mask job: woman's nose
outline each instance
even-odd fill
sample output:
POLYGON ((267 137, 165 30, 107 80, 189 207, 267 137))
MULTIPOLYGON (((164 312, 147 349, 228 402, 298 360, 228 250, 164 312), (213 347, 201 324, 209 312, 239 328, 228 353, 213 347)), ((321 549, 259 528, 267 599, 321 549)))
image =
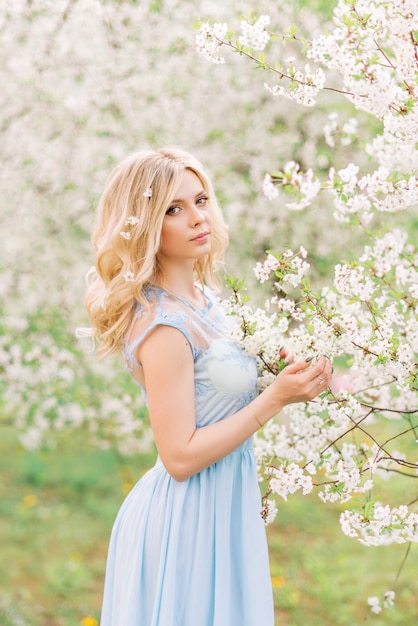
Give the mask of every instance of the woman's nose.
POLYGON ((198 207, 194 206, 191 215, 191 220, 192 224, 196 226, 197 225, 203 222, 205 218, 204 215, 203 211, 201 211, 198 207))

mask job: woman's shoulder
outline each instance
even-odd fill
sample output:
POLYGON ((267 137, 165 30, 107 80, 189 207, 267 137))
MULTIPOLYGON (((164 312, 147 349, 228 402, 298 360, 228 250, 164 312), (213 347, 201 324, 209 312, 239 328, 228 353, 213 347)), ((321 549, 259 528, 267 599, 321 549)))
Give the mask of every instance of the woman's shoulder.
POLYGON ((138 328, 145 328, 163 323, 173 323, 174 325, 184 323, 187 319, 183 304, 176 296, 156 287, 146 287, 143 292, 144 302, 136 302, 134 307, 133 322, 138 328))
POLYGON ((183 303, 174 296, 156 287, 146 287, 143 292, 144 300, 135 302, 132 319, 124 338, 124 350, 128 360, 132 360, 134 351, 145 340, 152 330, 158 326, 169 326, 181 331, 192 345, 191 334, 191 320, 186 311, 183 303))
POLYGON ((173 293, 168 292, 158 287, 150 286, 143 290, 144 301, 135 303, 132 321, 125 336, 124 347, 127 356, 132 358, 133 353, 155 327, 163 325, 173 327, 183 333, 191 346, 194 357, 198 356, 202 351, 208 348, 211 342, 225 332, 224 320, 218 309, 216 294, 205 287, 203 291, 206 305, 198 309, 185 299, 173 293))

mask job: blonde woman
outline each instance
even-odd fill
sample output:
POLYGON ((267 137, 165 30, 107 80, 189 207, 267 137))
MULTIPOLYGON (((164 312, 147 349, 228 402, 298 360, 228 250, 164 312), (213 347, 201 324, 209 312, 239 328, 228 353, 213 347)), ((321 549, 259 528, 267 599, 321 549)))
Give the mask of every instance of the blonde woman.
POLYGON ((112 532, 107 563, 101 626, 274 626, 274 615, 267 549, 251 436, 288 403, 306 401, 323 392, 330 382, 331 366, 325 357, 314 364, 292 361, 266 390, 257 396, 255 362, 228 338, 227 327, 213 291, 217 288, 215 270, 227 244, 227 231, 210 182, 202 166, 191 154, 175 148, 135 153, 120 164, 109 177, 99 205, 93 243, 96 256, 96 274, 87 292, 87 307, 103 356, 122 349, 131 372, 145 396, 158 455, 155 466, 140 479, 121 507, 112 532))

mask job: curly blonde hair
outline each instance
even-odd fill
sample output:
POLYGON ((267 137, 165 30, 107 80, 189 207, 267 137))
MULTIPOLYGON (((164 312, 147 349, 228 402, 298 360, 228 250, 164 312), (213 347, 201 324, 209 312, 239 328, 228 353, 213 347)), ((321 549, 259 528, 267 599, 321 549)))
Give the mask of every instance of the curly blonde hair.
POLYGON ((92 242, 95 255, 95 267, 89 272, 86 299, 86 306, 91 322, 94 336, 99 339, 98 355, 103 357, 109 355, 122 347, 124 336, 130 324, 136 301, 147 307, 144 288, 155 283, 158 269, 157 254, 159 250, 162 225, 165 214, 180 183, 184 171, 189 170, 196 174, 210 199, 211 219, 211 249, 209 254, 195 261, 196 278, 216 290, 219 285, 215 274, 228 242, 227 229, 210 181, 201 164, 190 153, 175 147, 166 147, 158 150, 137 152, 128 157, 115 168, 106 181, 105 188, 99 202, 96 221, 92 235, 92 242))

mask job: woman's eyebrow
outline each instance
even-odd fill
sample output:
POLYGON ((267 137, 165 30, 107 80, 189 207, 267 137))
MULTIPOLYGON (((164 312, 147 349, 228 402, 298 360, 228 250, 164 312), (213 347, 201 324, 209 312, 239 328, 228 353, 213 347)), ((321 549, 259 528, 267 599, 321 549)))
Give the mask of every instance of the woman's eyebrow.
MULTIPOLYGON (((179 203, 180 203, 185 200, 183 199, 185 198, 182 198, 178 199, 173 199, 170 204, 179 203)), ((206 193, 206 192, 203 188, 202 190, 195 194, 195 198, 196 198, 201 195, 206 193)))

